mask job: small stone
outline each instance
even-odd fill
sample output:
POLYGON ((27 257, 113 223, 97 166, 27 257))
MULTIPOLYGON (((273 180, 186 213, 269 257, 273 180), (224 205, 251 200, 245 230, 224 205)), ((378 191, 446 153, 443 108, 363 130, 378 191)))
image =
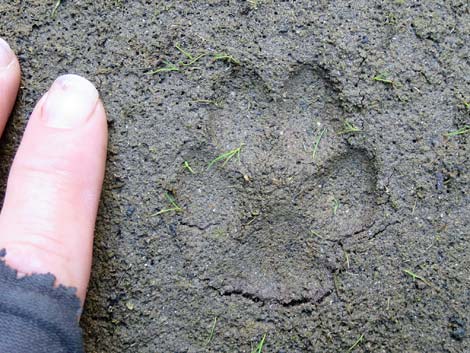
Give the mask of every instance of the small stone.
POLYGON ((126 211, 126 215, 127 217, 131 217, 134 213, 136 209, 135 206, 130 206, 128 207, 127 207, 126 211))
POLYGON ((449 319, 449 320, 451 332, 450 333, 451 337, 459 341, 466 337, 466 328, 465 322, 464 320, 454 316, 449 319))

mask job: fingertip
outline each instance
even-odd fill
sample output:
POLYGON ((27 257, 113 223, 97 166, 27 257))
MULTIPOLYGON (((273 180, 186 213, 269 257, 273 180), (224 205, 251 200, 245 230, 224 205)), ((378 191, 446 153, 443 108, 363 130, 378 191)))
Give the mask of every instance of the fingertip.
POLYGON ((20 83, 20 66, 17 58, 7 42, 0 37, 0 136, 13 107, 15 102, 20 83))
POLYGON ((4 69, 8 68, 13 61, 15 57, 15 56, 9 45, 4 39, 0 38, 0 69, 4 69))
POLYGON ((71 74, 67 74, 59 77, 55 80, 47 94, 45 101, 42 107, 41 116, 46 126, 59 129, 70 129, 84 125, 93 114, 99 101, 99 95, 94 85, 86 79, 80 76, 71 74))

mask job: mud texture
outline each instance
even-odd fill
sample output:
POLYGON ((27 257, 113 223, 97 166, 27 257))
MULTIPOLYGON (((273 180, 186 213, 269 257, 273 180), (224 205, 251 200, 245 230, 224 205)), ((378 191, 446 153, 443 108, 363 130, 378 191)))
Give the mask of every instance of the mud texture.
POLYGON ((88 352, 251 352, 266 333, 263 352, 470 352, 470 234, 469 179, 470 133, 448 137, 444 134, 469 125, 470 77, 469 51, 470 29, 469 3, 465 0, 410 1, 256 1, 229 0, 185 1, 63 1, 52 19, 53 1, 13 1, 0 3, 0 35, 5 36, 20 55, 24 80, 16 109, 2 142, 2 181, 7 179, 7 162, 11 160, 32 107, 57 75, 69 72, 85 75, 98 86, 109 115, 110 140, 107 172, 96 234, 93 274, 82 324, 88 352), (214 158, 241 145, 241 156, 207 167, 214 158), (171 206, 164 194, 172 196, 183 212, 156 213, 171 206), (172 62, 180 71, 150 73, 172 62), (232 55, 234 60, 213 60, 220 52, 232 55), (344 121, 361 130, 345 133, 344 121), (384 73, 386 82, 372 79, 384 73), (194 173, 182 166, 187 160, 194 173))

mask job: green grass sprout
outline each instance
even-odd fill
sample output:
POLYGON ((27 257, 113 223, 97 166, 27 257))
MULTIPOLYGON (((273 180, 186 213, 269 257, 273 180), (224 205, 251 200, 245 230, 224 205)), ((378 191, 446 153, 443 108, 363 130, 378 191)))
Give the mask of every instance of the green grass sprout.
POLYGON ((457 130, 448 132, 444 134, 445 136, 450 137, 451 137, 464 134, 470 132, 470 125, 466 126, 465 126, 457 130))
POLYGON ((216 326, 218 318, 216 316, 213 321, 208 339, 206 343, 206 345, 209 345, 212 340, 214 336, 216 326))
POLYGON ((311 235, 318 237, 318 238, 323 239, 323 237, 318 232, 314 230, 310 230, 311 235))
POLYGON ((343 130, 342 130, 337 133, 339 135, 353 133, 357 132, 361 132, 362 130, 351 123, 345 120, 343 123, 343 130))
POLYGON ((183 62, 179 62, 180 65, 185 66, 189 66, 193 64, 199 60, 203 57, 207 55, 206 53, 202 53, 198 55, 194 56, 190 53, 184 49, 177 43, 175 46, 176 49, 182 53, 185 57, 189 59, 189 62, 185 63, 183 62))
POLYGON ((178 205, 173 197, 168 193, 166 193, 165 196, 170 204, 172 206, 164 209, 163 209, 156 213, 151 216, 154 216, 160 215, 162 214, 172 212, 180 212, 184 210, 178 205))
POLYGON ((51 17, 54 18, 55 18, 58 9, 61 4, 62 0, 57 0, 55 4, 51 13, 51 17))
POLYGON ((214 59, 214 61, 224 61, 238 65, 240 65, 241 64, 239 60, 238 60, 233 56, 226 53, 218 53, 220 54, 215 54, 214 59))
POLYGON ((363 340, 364 338, 364 334, 361 334, 359 337, 354 343, 347 351, 347 353, 349 353, 353 351, 363 340))
POLYGON ((159 73, 175 71, 180 71, 180 70, 177 65, 173 64, 172 63, 167 61, 166 63, 165 61, 165 66, 158 68, 148 73, 151 75, 154 75, 159 73))
POLYGON ((256 347, 252 352, 253 353, 262 353, 262 352, 266 337, 266 334, 264 334, 261 340, 256 347))
POLYGON ((470 101, 468 101, 462 100, 462 102, 466 109, 470 111, 470 101))
POLYGON ((343 249, 344 253, 345 260, 347 269, 351 268, 350 267, 350 258, 348 253, 343 249))
POLYGON ((222 166, 223 167, 235 156, 237 156, 238 160, 240 160, 240 154, 241 150, 244 145, 245 144, 241 144, 238 148, 233 149, 220 155, 211 161, 208 165, 208 169, 209 169, 215 164, 221 161, 223 161, 222 166))
POLYGON ((333 201, 333 215, 336 215, 338 209, 340 205, 340 203, 338 199, 334 198, 333 201))
POLYGON ((191 174, 195 174, 194 170, 191 167, 188 161, 185 160, 183 163, 183 168, 188 170, 191 174))
POLYGON ((379 73, 379 74, 373 77, 373 80, 377 82, 381 82, 387 84, 394 85, 395 83, 394 81, 390 79, 388 74, 386 73, 379 73))
POLYGON ((187 63, 185 63, 181 62, 180 64, 184 66, 190 66, 194 64, 196 62, 208 54, 202 53, 198 55, 191 60, 187 63))
POLYGON ((432 284, 423 277, 412 272, 412 271, 405 269, 403 269, 403 272, 413 278, 413 280, 419 280, 426 284, 427 285, 432 287, 432 284))
POLYGON ((316 140, 314 146, 312 154, 312 159, 315 159, 315 156, 320 142, 324 134, 325 134, 327 130, 325 127, 318 135, 316 140))
POLYGON ((176 45, 175 43, 175 48, 178 50, 185 56, 189 59, 192 60, 193 58, 193 56, 187 51, 182 48, 179 44, 178 42, 176 45))
POLYGON ((462 104, 466 111, 470 112, 470 99, 466 99, 465 95, 464 95, 461 93, 457 93, 456 97, 462 104))

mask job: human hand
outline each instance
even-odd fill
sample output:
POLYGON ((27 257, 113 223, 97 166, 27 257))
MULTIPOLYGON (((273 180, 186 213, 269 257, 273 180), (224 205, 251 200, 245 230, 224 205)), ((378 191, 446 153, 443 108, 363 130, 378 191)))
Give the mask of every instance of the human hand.
MULTIPOLYGON (((107 139, 106 115, 97 91, 89 81, 74 75, 66 75, 58 78, 47 93, 38 102, 31 116, 10 172, 4 203, 0 216, 0 249, 6 249, 5 262, 22 275, 37 273, 52 273, 56 278, 56 283, 77 288, 77 294, 83 304, 90 273, 94 227, 104 173, 107 139)), ((20 67, 17 59, 6 42, 0 39, 0 135, 15 102, 20 80, 20 67)))

